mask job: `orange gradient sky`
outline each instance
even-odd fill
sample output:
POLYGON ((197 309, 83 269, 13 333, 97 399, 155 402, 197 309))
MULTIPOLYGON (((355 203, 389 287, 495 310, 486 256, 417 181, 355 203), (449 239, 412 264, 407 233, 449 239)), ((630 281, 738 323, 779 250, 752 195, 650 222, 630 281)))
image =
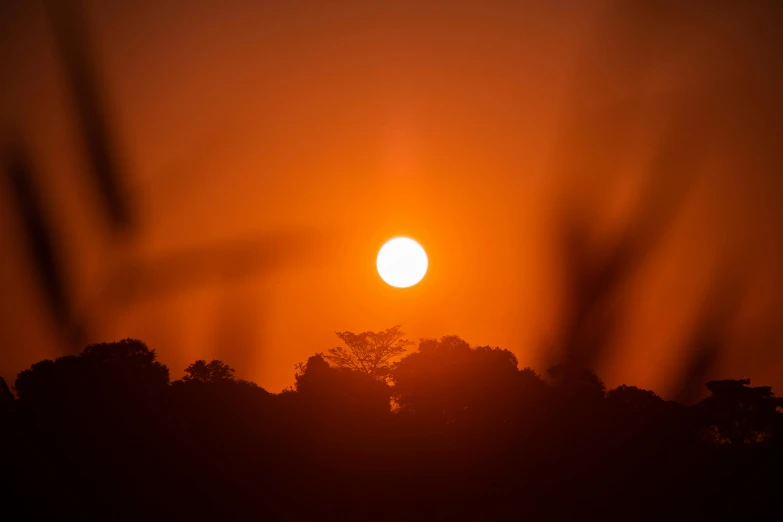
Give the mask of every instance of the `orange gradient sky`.
MULTIPOLYGON (((272 392, 291 384, 295 363, 338 344, 334 331, 380 330, 400 323, 411 339, 457 334, 470 342, 512 349, 524 365, 541 366, 547 347, 557 343, 563 291, 554 242, 556 218, 562 203, 583 206, 599 242, 621 228, 641 180, 656 173, 649 167, 661 137, 675 133, 681 148, 670 167, 697 176, 661 244, 629 281, 617 348, 598 370, 608 384, 632 383, 665 393, 716 267, 727 257, 739 270, 743 298, 715 376, 753 378, 755 384, 783 385, 780 352, 782 242, 781 70, 775 6, 767 12, 730 4, 664 2, 657 8, 610 2, 335 2, 86 2, 89 29, 116 148, 135 213, 134 233, 122 242, 108 232, 84 175, 84 154, 62 68, 44 7, 36 2, 10 2, 0 9, 0 139, 22 136, 34 155, 46 207, 57 231, 76 314, 86 322, 89 342, 134 337, 145 340, 177 378, 192 360, 219 358, 272 392), (150 262, 193 249, 259 240, 276 248, 269 266, 238 279, 229 268, 187 287, 152 294, 137 286, 134 298, 109 298, 125 264, 150 262), (376 274, 375 257, 381 245, 396 234, 416 238, 428 252, 430 268, 421 284, 407 289, 390 288, 376 274)), ((9 379, 33 362, 67 352, 45 312, 7 188, 0 185, 0 280, 4 293, 0 332, 0 374, 9 379)))

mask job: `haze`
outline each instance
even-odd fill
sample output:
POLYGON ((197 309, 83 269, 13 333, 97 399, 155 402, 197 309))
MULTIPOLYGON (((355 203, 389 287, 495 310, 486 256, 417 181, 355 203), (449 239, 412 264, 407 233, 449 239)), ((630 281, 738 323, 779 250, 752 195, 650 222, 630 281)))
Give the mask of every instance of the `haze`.
MULTIPOLYGON (((84 155, 58 49, 42 4, 13 0, 0 6, 0 138, 24 140, 34 157, 44 203, 65 255, 63 266, 74 314, 83 323, 85 343, 133 337, 143 339, 175 373, 197 359, 219 358, 271 392, 291 385, 294 364, 335 345, 335 331, 381 330, 400 323, 411 339, 457 334, 469 342, 513 350, 522 365, 541 366, 562 334, 564 293, 556 233, 562 208, 576 209, 599 249, 624 227, 634 208, 665 203, 644 201, 643 182, 663 174, 690 178, 686 190, 657 246, 623 283, 622 318, 613 350, 597 369, 609 388, 625 381, 666 394, 717 276, 727 266, 739 289, 725 338, 726 348, 711 372, 711 378, 751 378, 778 388, 783 385, 780 354, 782 234, 781 82, 779 7, 749 8, 734 2, 606 3, 593 2, 459 3, 320 3, 86 2, 87 21, 112 137, 132 211, 131 231, 120 236, 106 226, 84 175, 84 155), (377 275, 374 258, 383 242, 399 234, 416 238, 426 248, 431 267, 421 284, 402 290, 389 287, 377 275), (172 259, 191 251, 224 249, 233 252, 232 262, 176 285, 180 264, 162 264, 161 278, 172 287, 130 278, 122 268, 172 259), (245 257, 257 240, 264 263, 245 257), (663 168, 656 161, 663 142, 668 146, 663 168)), ((72 351, 50 319, 18 225, 18 218, 7 184, 0 184, 0 280, 4 295, 0 326, 0 372, 8 381, 33 362, 72 351)))

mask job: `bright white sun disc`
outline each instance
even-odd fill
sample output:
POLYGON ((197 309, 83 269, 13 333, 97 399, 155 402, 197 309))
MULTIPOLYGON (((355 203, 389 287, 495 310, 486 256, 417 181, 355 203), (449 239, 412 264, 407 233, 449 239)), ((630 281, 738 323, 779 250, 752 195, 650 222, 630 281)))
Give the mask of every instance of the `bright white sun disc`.
POLYGON ((406 237, 397 237, 386 242, 381 248, 378 254, 376 263, 378 272, 382 279, 391 286, 399 288, 406 288, 414 285, 421 281, 427 271, 428 265, 428 258, 423 248, 415 241, 406 237))

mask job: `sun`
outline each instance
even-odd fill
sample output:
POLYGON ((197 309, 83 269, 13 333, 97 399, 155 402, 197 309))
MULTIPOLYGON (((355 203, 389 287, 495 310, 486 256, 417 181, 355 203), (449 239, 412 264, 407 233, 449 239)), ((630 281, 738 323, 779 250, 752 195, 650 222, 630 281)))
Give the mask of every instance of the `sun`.
POLYGON ((378 273, 385 282, 393 287, 404 288, 410 287, 420 282, 428 270, 428 258, 422 246, 412 239, 405 237, 396 237, 386 242, 379 251, 376 262, 378 273))

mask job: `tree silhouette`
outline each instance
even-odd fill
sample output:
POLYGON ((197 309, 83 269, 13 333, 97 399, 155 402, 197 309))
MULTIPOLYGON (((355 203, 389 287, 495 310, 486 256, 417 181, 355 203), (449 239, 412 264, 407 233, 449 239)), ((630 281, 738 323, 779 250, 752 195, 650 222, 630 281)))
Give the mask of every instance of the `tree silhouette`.
POLYGON ((213 360, 208 363, 204 360, 198 360, 185 369, 185 376, 181 379, 185 382, 196 382, 208 384, 215 384, 225 382, 235 382, 234 375, 235 370, 219 360, 213 360))
POLYGON ((783 398, 776 397, 769 386, 750 387, 750 379, 740 379, 738 380, 719 380, 705 383, 712 394, 699 403, 699 408, 704 414, 709 436, 714 437, 715 442, 727 442, 735 445, 762 442, 783 426, 783 413, 778 412, 778 408, 783 408, 783 398))
POLYGON ((321 413, 336 416, 374 415, 376 413, 388 413, 390 408, 390 390, 385 381, 365 372, 348 368, 334 368, 327 363, 324 356, 319 353, 310 357, 306 363, 298 365, 299 370, 296 376, 295 388, 299 395, 304 398, 308 405, 321 413))
POLYGON ((626 411, 637 411, 648 412, 660 407, 665 401, 651 390, 642 389, 635 386, 622 385, 611 390, 606 393, 606 402, 611 406, 621 408, 626 411))
POLYGON ((402 411, 413 413, 420 417, 446 423, 478 421, 499 422, 507 420, 513 413, 517 401, 524 386, 543 384, 535 373, 530 368, 521 373, 517 368, 517 359, 511 352, 497 348, 483 347, 471 348, 469 344, 457 336, 446 336, 438 340, 430 339, 421 341, 417 351, 404 357, 393 372, 394 396, 402 411))
POLYGON ((606 423, 618 438, 633 436, 634 437, 662 436, 661 430, 675 430, 680 428, 677 415, 680 413, 679 409, 663 399, 654 392, 634 386, 622 385, 607 392, 604 402, 610 416, 606 423))
POLYGON ((59 403, 65 401, 101 400, 105 402, 112 398, 134 394, 144 395, 162 393, 169 383, 169 371, 167 367, 156 360, 155 350, 151 350, 142 341, 127 338, 117 342, 93 344, 86 347, 79 355, 60 357, 54 361, 44 360, 21 372, 16 379, 15 386, 20 402, 24 403, 36 401, 59 403))
POLYGON ((361 368, 337 367, 319 352, 298 365, 293 388, 277 395, 234 377, 234 369, 219 360, 198 360, 186 368, 184 378, 169 384, 168 371, 143 342, 131 340, 87 346, 79 355, 38 362, 17 377, 18 400, 0 385, 0 397, 8 407, 0 413, 1 491, 24 502, 30 519, 118 520, 165 519, 211 520, 216 515, 204 505, 220 506, 220 518, 230 520, 471 520, 515 520, 521 511, 534 520, 567 521, 585 517, 618 522, 641 505, 649 506, 643 520, 678 520, 739 518, 751 509, 776 509, 780 481, 773 480, 783 459, 780 401, 769 387, 751 387, 749 379, 707 382, 711 395, 695 407, 664 400, 652 391, 625 385, 607 391, 596 373, 574 364, 553 366, 547 383, 531 368, 518 369, 518 359, 508 350, 486 346, 475 347, 454 335, 421 340, 416 350, 400 359, 385 380, 361 368))
POLYGON ((547 369, 554 388, 568 395, 572 395, 576 397, 580 397, 586 400, 599 400, 604 398, 606 390, 604 383, 601 381, 594 371, 577 365, 559 364, 547 369))
POLYGON ((366 331, 356 334, 352 332, 337 332, 336 334, 348 347, 337 347, 329 349, 329 354, 322 357, 338 368, 344 368, 364 372, 377 379, 386 379, 393 368, 395 359, 406 352, 407 348, 412 342, 404 338, 404 333, 400 331, 401 326, 397 325, 379 332, 366 331))

